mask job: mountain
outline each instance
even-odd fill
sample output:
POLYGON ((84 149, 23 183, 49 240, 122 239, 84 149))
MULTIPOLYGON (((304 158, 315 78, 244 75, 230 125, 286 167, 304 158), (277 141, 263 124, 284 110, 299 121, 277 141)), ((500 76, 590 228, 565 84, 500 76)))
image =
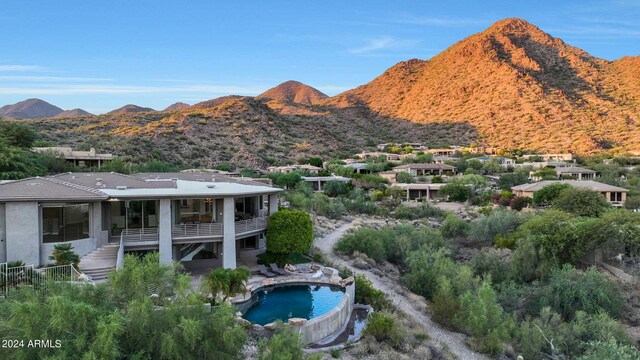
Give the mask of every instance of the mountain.
POLYGON ((257 99, 267 101, 277 101, 285 103, 291 103, 307 105, 314 105, 329 97, 327 95, 314 88, 297 81, 289 80, 257 96, 257 99))
POLYGON ((164 109, 163 111, 175 111, 183 109, 190 106, 191 105, 181 102, 177 102, 173 104, 164 109))
POLYGON ((55 116, 63 112, 63 110, 42 100, 33 98, 26 100, 11 105, 7 105, 0 108, 0 117, 3 117, 19 119, 44 118, 55 116))
POLYGON ((77 117, 80 116, 92 115, 92 114, 88 112, 78 108, 70 110, 66 110, 54 116, 54 118, 77 117))
POLYGON ((570 151, 580 153, 589 153, 605 150, 617 151, 640 150, 640 60, 636 58, 625 58, 612 62, 597 58, 550 35, 522 19, 505 19, 496 23, 483 32, 468 37, 428 60, 411 60, 398 63, 369 83, 343 93, 325 101, 326 105, 341 107, 365 107, 383 116, 421 123, 465 122, 477 129, 480 142, 504 148, 518 148, 543 151, 570 151))
POLYGON ((106 114, 114 115, 112 114, 126 114, 130 113, 149 112, 153 112, 156 110, 149 108, 141 107, 136 105, 130 104, 124 106, 114 110, 106 114))

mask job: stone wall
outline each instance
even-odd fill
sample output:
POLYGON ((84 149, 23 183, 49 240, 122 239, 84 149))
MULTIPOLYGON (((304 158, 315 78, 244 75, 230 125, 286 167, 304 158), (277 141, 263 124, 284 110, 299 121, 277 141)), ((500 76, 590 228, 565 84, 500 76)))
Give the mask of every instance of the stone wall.
POLYGON ((350 318, 354 303, 354 299, 347 292, 342 300, 335 308, 320 316, 309 320, 303 319, 289 319, 288 324, 294 332, 299 333, 303 344, 304 345, 316 342, 329 336, 341 330, 343 326, 350 318))

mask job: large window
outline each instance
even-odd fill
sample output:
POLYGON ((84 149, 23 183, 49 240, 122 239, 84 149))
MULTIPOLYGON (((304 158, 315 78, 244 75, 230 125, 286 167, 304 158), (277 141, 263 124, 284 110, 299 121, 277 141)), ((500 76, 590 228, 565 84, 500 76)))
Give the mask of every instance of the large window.
POLYGON ((55 206, 44 206, 42 210, 43 228, 43 243, 63 242, 89 238, 90 236, 89 204, 67 204, 55 206))
POLYGON ((210 223, 216 222, 217 217, 216 214, 216 208, 215 199, 209 198, 205 198, 203 199, 184 199, 176 201, 179 205, 176 215, 177 216, 176 223, 181 224, 210 223))
POLYGON ((157 228, 159 220, 157 215, 158 201, 154 200, 132 200, 130 201, 119 201, 111 202, 111 236, 116 236, 120 235, 123 229, 136 229, 157 228))

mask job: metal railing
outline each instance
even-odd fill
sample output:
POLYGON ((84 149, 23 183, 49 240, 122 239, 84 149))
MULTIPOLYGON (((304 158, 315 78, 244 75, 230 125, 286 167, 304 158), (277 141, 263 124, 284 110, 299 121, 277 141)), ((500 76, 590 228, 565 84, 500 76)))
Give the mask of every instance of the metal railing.
POLYGON ((120 268, 124 267, 124 236, 125 235, 121 234, 119 247, 116 260, 116 269, 120 269, 120 268))
POLYGON ((63 265, 48 267, 37 269, 32 265, 25 265, 9 267, 7 263, 2 263, 0 266, 0 294, 5 295, 10 291, 16 289, 21 286, 30 286, 36 289, 42 288, 45 283, 49 281, 66 282, 87 281, 88 277, 84 276, 72 265, 63 265))
POLYGON ((208 237, 223 236, 223 223, 200 223, 198 224, 181 224, 173 225, 172 230, 172 239, 189 238, 208 237))
POLYGON ((122 240, 123 239, 124 243, 153 241, 157 242, 159 238, 158 235, 158 228, 145 228, 143 229, 123 229, 121 235, 122 240))
POLYGON ((235 224, 235 231, 236 235, 249 232, 266 229, 267 223, 267 217, 257 217, 252 219, 236 221, 235 224))

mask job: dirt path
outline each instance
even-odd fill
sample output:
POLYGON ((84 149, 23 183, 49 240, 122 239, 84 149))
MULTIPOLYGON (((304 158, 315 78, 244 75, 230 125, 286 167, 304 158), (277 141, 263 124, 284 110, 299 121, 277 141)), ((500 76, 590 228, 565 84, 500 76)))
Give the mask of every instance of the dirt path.
POLYGON ((482 354, 472 351, 465 343, 466 335, 449 331, 440 327, 431 320, 427 314, 420 310, 418 306, 410 299, 396 291, 399 286, 395 281, 375 275, 370 271, 359 269, 352 267, 350 263, 333 254, 333 245, 350 229, 356 226, 354 223, 348 223, 341 226, 334 231, 314 240, 315 246, 323 252, 326 259, 340 267, 348 268, 356 274, 360 274, 364 275, 372 282, 373 286, 383 291, 388 294, 391 300, 401 311, 414 318, 422 325, 424 329, 431 338, 446 345, 452 353, 461 359, 467 360, 480 359, 485 360, 490 358, 482 354))

